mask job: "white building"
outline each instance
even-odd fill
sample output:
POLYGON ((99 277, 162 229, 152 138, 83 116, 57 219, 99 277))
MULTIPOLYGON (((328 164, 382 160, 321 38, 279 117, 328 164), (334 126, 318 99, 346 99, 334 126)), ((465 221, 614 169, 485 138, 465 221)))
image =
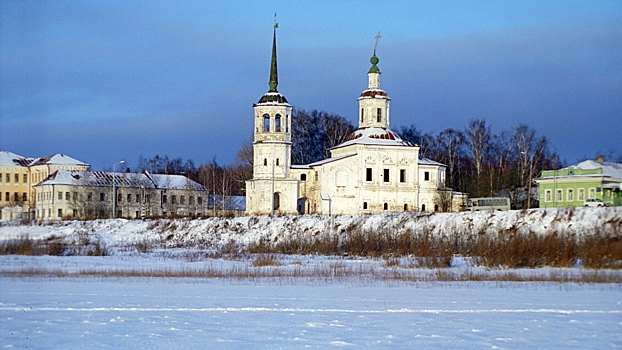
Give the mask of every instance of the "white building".
POLYGON ((278 82, 276 52, 276 27, 273 38, 272 60, 270 78, 270 90, 254 106, 254 152, 253 179, 247 182, 247 214, 256 215, 276 213, 291 214, 300 213, 339 214, 359 215, 384 212, 415 211, 437 211, 444 207, 456 211, 464 196, 445 189, 445 165, 418 156, 420 147, 402 139, 390 129, 390 98, 380 87, 380 71, 377 66, 379 60, 375 51, 370 61, 372 65, 368 73, 368 86, 359 97, 359 127, 341 144, 331 149, 331 157, 315 163, 304 165, 291 165, 291 115, 292 107, 276 89, 278 82))
POLYGON ((95 172, 71 170, 58 170, 49 177, 36 185, 36 220, 51 221, 66 219, 108 218, 114 213, 114 217, 137 218, 168 216, 202 216, 208 212, 208 189, 184 176, 140 173, 95 172))

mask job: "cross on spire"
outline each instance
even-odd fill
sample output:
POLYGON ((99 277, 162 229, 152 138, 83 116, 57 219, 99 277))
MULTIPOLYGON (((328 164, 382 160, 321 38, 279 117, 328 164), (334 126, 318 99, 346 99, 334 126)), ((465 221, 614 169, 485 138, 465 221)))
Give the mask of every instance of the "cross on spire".
POLYGON ((375 37, 376 40, 374 48, 374 55, 375 55, 378 42, 378 40, 382 37, 380 33, 380 30, 377 35, 375 37))

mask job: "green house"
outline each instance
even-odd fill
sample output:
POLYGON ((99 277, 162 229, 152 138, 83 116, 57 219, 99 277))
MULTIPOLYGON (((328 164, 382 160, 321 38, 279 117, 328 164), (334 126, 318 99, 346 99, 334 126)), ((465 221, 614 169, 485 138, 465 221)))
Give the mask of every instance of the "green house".
POLYGON ((544 170, 539 178, 535 179, 539 186, 539 204, 540 208, 583 206, 586 199, 593 198, 601 199, 607 206, 622 206, 622 163, 604 162, 603 157, 598 157, 598 161, 587 160, 571 166, 557 170, 544 170))

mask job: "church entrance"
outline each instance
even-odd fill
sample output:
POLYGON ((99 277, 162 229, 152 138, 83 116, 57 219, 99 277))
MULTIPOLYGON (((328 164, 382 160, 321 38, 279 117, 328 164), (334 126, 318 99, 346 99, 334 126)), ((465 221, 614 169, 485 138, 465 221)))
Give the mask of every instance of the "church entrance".
POLYGON ((273 210, 278 210, 280 207, 280 196, 278 192, 275 192, 273 196, 273 210))

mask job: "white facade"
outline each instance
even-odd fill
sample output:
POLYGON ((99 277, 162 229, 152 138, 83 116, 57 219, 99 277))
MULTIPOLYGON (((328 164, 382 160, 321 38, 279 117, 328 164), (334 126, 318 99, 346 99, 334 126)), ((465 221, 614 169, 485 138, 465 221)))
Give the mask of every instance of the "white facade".
MULTIPOLYGON (((390 113, 390 99, 380 87, 380 71, 376 65, 379 61, 375 53, 371 59, 372 66, 368 73, 368 87, 359 98, 359 127, 341 144, 331 149, 331 158, 307 165, 291 165, 291 117, 291 107, 283 96, 273 89, 273 75, 276 76, 276 48, 274 40, 271 77, 271 90, 255 105, 254 156, 254 178, 247 182, 247 214, 305 213, 355 215, 388 212, 415 211, 439 211, 439 189, 445 189, 445 166, 432 160, 419 158, 420 147, 402 139, 389 129, 390 113), (275 126, 275 118, 279 115, 287 121, 279 128, 275 126)), ((451 209, 457 210, 454 204, 451 209)))

